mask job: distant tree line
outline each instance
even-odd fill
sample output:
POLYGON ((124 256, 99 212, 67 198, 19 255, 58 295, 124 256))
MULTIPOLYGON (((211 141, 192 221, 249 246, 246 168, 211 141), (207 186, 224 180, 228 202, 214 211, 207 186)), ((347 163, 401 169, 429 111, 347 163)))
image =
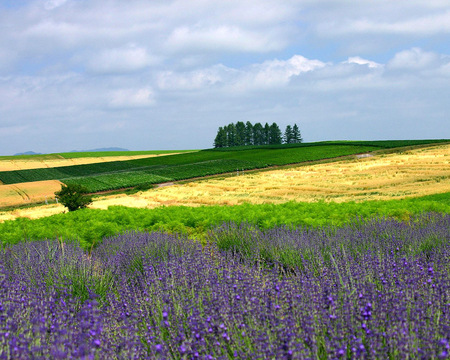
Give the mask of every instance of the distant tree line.
POLYGON ((279 127, 275 122, 271 126, 266 122, 264 126, 260 123, 253 124, 248 121, 246 123, 242 122, 232 123, 222 127, 219 127, 214 143, 214 147, 218 148, 236 146, 278 144, 283 144, 301 143, 303 140, 297 124, 287 126, 283 135, 279 127))

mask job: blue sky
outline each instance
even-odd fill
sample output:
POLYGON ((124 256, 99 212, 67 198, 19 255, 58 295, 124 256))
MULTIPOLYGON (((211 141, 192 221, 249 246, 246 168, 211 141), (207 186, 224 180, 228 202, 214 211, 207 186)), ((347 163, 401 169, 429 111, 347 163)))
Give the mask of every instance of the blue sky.
POLYGON ((45 153, 116 146, 133 150, 210 148, 218 127, 235 121, 277 122, 283 130, 286 125, 297 123, 305 141, 339 140, 450 138, 450 2, 446 0, 360 0, 356 1, 340 0, 127 0, 3 0, 0 5, 0 154, 7 155, 29 150, 45 153))

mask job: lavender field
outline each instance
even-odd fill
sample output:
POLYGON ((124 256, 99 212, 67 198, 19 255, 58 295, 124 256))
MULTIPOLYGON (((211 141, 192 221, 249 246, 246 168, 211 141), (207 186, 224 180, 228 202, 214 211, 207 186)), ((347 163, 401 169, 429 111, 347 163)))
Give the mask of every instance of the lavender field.
POLYGON ((128 233, 105 239, 88 254, 75 243, 62 243, 57 240, 21 243, 2 248, 0 252, 0 359, 448 359, 450 355, 450 215, 427 214, 413 219, 407 223, 383 219, 356 222, 344 227, 303 228, 291 229, 284 227, 262 230, 252 225, 225 224, 209 233, 207 245, 196 243, 184 236, 161 233, 128 233))

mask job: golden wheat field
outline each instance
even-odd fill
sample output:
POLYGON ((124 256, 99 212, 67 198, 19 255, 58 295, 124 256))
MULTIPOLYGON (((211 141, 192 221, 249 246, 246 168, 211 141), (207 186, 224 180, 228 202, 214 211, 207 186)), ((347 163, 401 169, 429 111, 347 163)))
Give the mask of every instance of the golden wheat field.
MULTIPOLYGON (((450 191, 450 144, 413 150, 398 154, 385 155, 314 165, 292 167, 283 169, 248 173, 237 176, 196 181, 181 185, 177 184, 130 195, 122 194, 102 197, 95 200, 91 207, 105 209, 113 205, 154 208, 163 205, 176 205, 195 206, 220 204, 225 205, 235 205, 245 203, 280 203, 292 200, 309 202, 320 200, 335 202, 398 199, 450 191)), ((19 216, 38 217, 64 211, 63 206, 50 205, 0 214, 0 220, 19 216)))
POLYGON ((61 189, 61 182, 54 180, 49 180, 47 181, 31 182, 7 185, 0 185, 0 207, 19 205, 23 205, 28 203, 43 202, 46 200, 54 199, 54 192, 55 192, 61 189))

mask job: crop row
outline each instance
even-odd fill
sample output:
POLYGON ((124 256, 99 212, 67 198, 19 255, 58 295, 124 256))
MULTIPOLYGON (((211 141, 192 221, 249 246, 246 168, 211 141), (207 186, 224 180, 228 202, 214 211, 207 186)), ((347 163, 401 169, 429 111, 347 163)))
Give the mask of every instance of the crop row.
POLYGON ((246 253, 235 247, 220 250, 214 241, 202 246, 183 237, 159 233, 128 233, 106 239, 88 254, 74 244, 51 241, 19 244, 0 252, 0 359, 88 359, 320 359, 447 359, 450 351, 450 252, 449 242, 450 215, 436 216, 428 214, 408 224, 394 221, 376 220, 342 228, 290 230, 285 228, 275 228, 264 231, 231 225, 216 229, 217 239, 243 236, 250 252, 246 253), (300 263, 279 264, 280 254, 289 254, 300 263), (265 253, 276 257, 263 257, 265 253))
POLYGON ((113 206, 106 211, 95 209, 86 209, 33 220, 25 218, 0 223, 0 243, 13 244, 21 241, 43 239, 47 238, 76 239, 86 248, 90 248, 94 243, 98 243, 104 237, 128 230, 181 232, 204 238, 208 231, 224 222, 247 223, 266 229, 283 225, 294 227, 320 227, 332 225, 342 225, 354 222, 359 216, 368 219, 375 217, 391 217, 406 221, 423 212, 450 213, 450 193, 421 198, 385 201, 372 201, 357 203, 327 203, 323 202, 309 203, 290 202, 282 204, 263 204, 257 205, 247 204, 236 206, 203 206, 194 208, 182 206, 161 207, 153 209, 144 209, 113 206))
POLYGON ((137 172, 125 173, 107 174, 103 175, 82 177, 80 178, 71 178, 64 181, 67 184, 75 183, 83 186, 90 192, 94 192, 117 189, 145 184, 151 184, 160 183, 173 180, 169 178, 147 173, 143 171, 135 171, 137 172))
MULTIPOLYGON (((6 184, 47 180, 76 181, 72 178, 78 178, 120 173, 120 176, 125 177, 124 173, 145 172, 151 175, 156 175, 176 180, 222 173, 242 169, 252 169, 265 167, 273 165, 280 165, 325 159, 365 152, 375 149, 375 147, 358 145, 358 146, 344 144, 334 145, 323 144, 319 146, 275 149, 265 148, 229 152, 205 151, 167 156, 132 160, 59 167, 0 172, 0 181, 6 184)), ((92 186, 99 190, 108 190, 108 186, 103 189, 99 188, 101 181, 92 186)), ((119 187, 133 186, 127 184, 119 187)))

